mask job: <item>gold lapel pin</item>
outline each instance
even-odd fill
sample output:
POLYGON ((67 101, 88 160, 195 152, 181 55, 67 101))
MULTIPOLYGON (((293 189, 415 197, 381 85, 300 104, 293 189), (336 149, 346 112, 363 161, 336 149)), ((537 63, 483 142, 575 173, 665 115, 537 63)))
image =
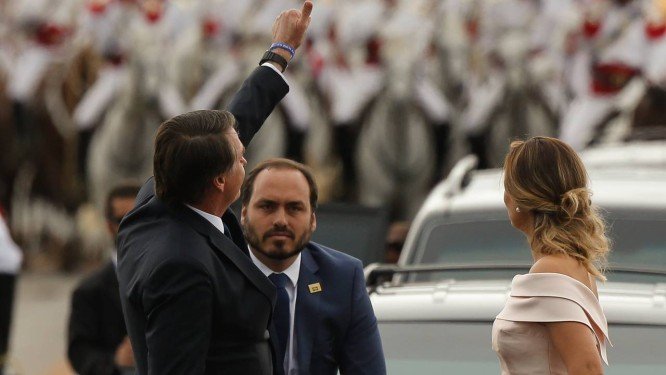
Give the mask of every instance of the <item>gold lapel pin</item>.
POLYGON ((314 284, 309 284, 308 286, 310 293, 317 293, 322 291, 322 287, 321 287, 320 283, 312 283, 314 284))

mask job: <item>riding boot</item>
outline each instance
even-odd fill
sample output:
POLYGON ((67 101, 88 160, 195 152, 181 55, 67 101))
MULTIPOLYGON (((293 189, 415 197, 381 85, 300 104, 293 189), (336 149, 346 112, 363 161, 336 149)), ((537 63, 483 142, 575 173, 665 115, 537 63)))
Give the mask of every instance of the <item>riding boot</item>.
POLYGON ((36 136, 38 131, 34 122, 34 118, 31 115, 31 108, 29 108, 27 104, 17 101, 12 102, 12 110, 19 148, 20 159, 27 160, 33 153, 36 142, 36 136))
POLYGON ((295 128, 291 126, 286 126, 286 147, 285 154, 286 158, 294 160, 303 163, 304 161, 304 149, 306 137, 306 131, 300 130, 295 128))
POLYGON ((449 144, 449 139, 451 131, 450 122, 435 124, 434 127, 434 139, 435 161, 435 167, 433 177, 433 184, 438 183, 445 175, 444 166, 449 144))
POLYGON ((342 172, 343 182, 339 198, 344 201, 353 201, 355 198, 357 185, 356 166, 355 158, 356 156, 356 147, 359 133, 357 124, 352 123, 334 125, 334 148, 342 163, 342 172))
POLYGON ((478 169, 485 169, 489 167, 488 158, 488 145, 489 143, 488 136, 485 132, 480 134, 472 135, 468 135, 467 139, 470 149, 470 151, 478 157, 478 169))
POLYGON ((88 174, 88 168, 87 164, 89 151, 89 147, 95 131, 95 128, 80 130, 78 134, 77 155, 77 170, 79 181, 81 181, 84 186, 86 185, 88 174))

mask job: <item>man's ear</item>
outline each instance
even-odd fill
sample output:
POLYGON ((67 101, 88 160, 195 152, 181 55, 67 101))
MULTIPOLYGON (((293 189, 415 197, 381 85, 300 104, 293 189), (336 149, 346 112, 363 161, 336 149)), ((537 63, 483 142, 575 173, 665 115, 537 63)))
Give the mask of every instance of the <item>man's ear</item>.
POLYGON ((225 185, 225 176, 224 174, 220 174, 213 179, 213 185, 215 189, 220 191, 224 191, 225 185))
POLYGON ((311 220, 312 226, 312 231, 315 231, 317 226, 316 216, 314 212, 313 211, 311 220))
POLYGON ((243 205, 241 211, 241 224, 245 225, 246 215, 247 209, 245 205, 243 205))

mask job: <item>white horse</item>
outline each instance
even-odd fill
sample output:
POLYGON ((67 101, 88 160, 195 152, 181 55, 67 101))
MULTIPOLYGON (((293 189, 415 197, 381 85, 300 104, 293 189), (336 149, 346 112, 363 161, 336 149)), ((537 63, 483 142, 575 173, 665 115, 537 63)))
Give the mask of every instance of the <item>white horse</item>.
MULTIPOLYGON (((433 23, 414 2, 403 2, 395 9, 387 23, 383 25, 381 30, 384 52, 387 71, 384 89, 375 99, 359 139, 358 156, 359 202, 371 206, 382 206, 391 208, 394 216, 409 219, 415 214, 429 190, 435 165, 431 128, 427 114, 427 107, 419 94, 419 81, 417 77, 417 63, 424 55, 433 37, 433 23)), ((441 111, 447 105, 437 86, 432 86, 439 102, 433 106, 441 111)), ((428 2, 421 2, 424 7, 428 2)))
POLYGON ((469 140, 476 139, 481 145, 477 143, 478 151, 485 154, 480 163, 488 167, 500 166, 511 138, 539 135, 554 135, 558 109, 549 96, 550 81, 557 80, 557 70, 546 52, 531 58, 533 52, 544 48, 543 44, 547 45, 550 39, 536 41, 534 36, 538 26, 540 10, 536 4, 513 0, 499 0, 484 5, 479 14, 481 28, 479 32, 476 49, 470 56, 473 62, 466 85, 467 104, 461 116, 461 125, 469 140))
POLYGON ((103 125, 95 134, 91 142, 88 162, 89 178, 89 184, 92 201, 99 207, 103 207, 103 201, 110 188, 120 181, 131 179, 142 182, 152 175, 152 161, 154 134, 162 119, 153 99, 145 94, 141 84, 143 71, 137 63, 130 70, 124 90, 124 95, 119 96, 115 102, 104 116, 103 125))

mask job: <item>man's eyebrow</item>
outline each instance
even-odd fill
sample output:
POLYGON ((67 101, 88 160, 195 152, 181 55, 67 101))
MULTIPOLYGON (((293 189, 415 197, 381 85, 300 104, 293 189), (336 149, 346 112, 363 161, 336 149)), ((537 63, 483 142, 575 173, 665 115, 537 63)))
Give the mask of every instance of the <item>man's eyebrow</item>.
MULTIPOLYGON (((277 203, 278 201, 279 200, 269 198, 261 197, 262 198, 257 198, 256 202, 259 203, 277 203)), ((303 200, 291 200, 283 203, 286 205, 305 205, 307 202, 303 200)))

